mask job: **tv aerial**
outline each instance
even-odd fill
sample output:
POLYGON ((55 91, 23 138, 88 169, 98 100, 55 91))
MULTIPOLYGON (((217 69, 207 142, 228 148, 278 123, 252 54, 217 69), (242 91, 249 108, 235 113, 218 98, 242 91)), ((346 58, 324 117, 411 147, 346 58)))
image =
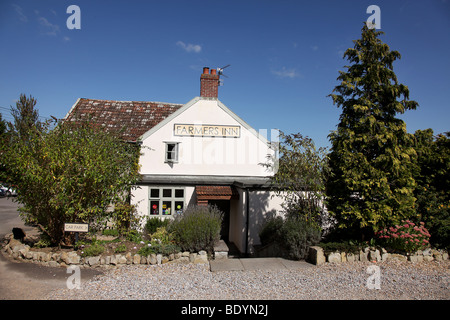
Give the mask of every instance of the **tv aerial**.
POLYGON ((227 76, 224 74, 223 75, 223 70, 231 65, 229 64, 227 65, 226 66, 217 68, 217 73, 218 71, 219 76, 223 76, 227 78, 229 77, 227 76))

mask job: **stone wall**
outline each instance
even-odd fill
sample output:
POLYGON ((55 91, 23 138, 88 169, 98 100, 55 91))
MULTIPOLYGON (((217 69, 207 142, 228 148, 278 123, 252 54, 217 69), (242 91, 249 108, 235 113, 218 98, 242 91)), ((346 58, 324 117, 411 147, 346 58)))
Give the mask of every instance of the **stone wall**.
POLYGON ((69 265, 77 265, 94 266, 109 265, 111 266, 137 264, 146 264, 155 265, 167 263, 208 263, 208 257, 206 251, 200 251, 197 253, 181 252, 164 256, 160 254, 151 254, 147 256, 142 256, 138 254, 133 254, 129 253, 100 256, 83 257, 79 255, 74 251, 63 251, 55 253, 41 251, 31 250, 30 246, 24 244, 17 240, 12 239, 9 243, 2 248, 3 252, 10 255, 13 259, 38 263, 42 265, 54 267, 65 267, 69 265))
POLYGON ((314 264, 319 265, 327 262, 332 263, 350 262, 359 261, 374 261, 378 262, 396 259, 396 260, 413 262, 432 261, 434 260, 439 261, 446 260, 450 257, 447 252, 443 250, 438 250, 429 248, 425 250, 409 254, 388 253, 385 249, 381 248, 382 249, 368 247, 358 252, 341 252, 337 251, 326 253, 324 251, 320 246, 311 246, 309 252, 308 261, 314 264))

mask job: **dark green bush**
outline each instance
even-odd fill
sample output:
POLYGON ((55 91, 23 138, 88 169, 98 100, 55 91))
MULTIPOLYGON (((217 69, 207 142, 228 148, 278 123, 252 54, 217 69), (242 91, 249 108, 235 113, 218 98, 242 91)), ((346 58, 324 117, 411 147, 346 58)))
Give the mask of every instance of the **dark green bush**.
POLYGON ((197 252, 201 250, 205 250, 210 253, 213 253, 214 244, 219 240, 222 221, 222 212, 214 206, 199 206, 196 205, 187 207, 184 212, 176 217, 168 227, 170 232, 174 234, 175 238, 175 241, 184 251, 197 252))
POLYGON ((149 217, 147 220, 145 227, 145 230, 149 233, 147 234, 152 234, 156 232, 158 228, 163 227, 167 227, 170 221, 169 219, 161 219, 158 217, 149 217))
POLYGON ((318 245, 323 248, 325 254, 326 254, 338 251, 340 252, 355 253, 359 253, 360 249, 361 250, 368 245, 366 244, 357 242, 349 241, 345 241, 341 242, 333 242, 319 243, 318 245))
POLYGON ((279 233, 282 227, 284 222, 282 217, 277 217, 269 219, 268 219, 263 226, 262 230, 259 234, 260 240, 263 245, 266 245, 272 243, 277 242, 277 238, 279 237, 279 233))
POLYGON ((119 231, 116 229, 104 229, 102 232, 103 235, 108 236, 117 236, 115 237, 119 236, 119 231))
POLYGON ((181 249, 178 245, 170 243, 171 244, 164 244, 154 243, 150 246, 146 245, 141 248, 137 253, 143 256, 147 256, 151 254, 161 254, 166 256, 172 254, 177 253, 181 251, 181 249))
POLYGON ((93 245, 83 248, 81 256, 83 257, 94 256, 100 255, 100 254, 104 252, 105 248, 100 244, 98 243, 94 243, 93 245))
POLYGON ((115 253, 122 253, 127 251, 127 246, 126 248, 125 244, 123 244, 119 245, 115 250, 115 253))
POLYGON ((142 241, 142 235, 136 230, 130 230, 124 234, 126 240, 131 241, 137 243, 141 241, 142 241))
POLYGON ((289 259, 298 260, 305 259, 308 253, 309 247, 318 243, 321 237, 321 230, 317 225, 299 217, 289 217, 285 219, 279 217, 268 219, 264 225, 260 233, 260 238, 263 245, 274 243, 278 245, 282 250, 281 255, 289 259))

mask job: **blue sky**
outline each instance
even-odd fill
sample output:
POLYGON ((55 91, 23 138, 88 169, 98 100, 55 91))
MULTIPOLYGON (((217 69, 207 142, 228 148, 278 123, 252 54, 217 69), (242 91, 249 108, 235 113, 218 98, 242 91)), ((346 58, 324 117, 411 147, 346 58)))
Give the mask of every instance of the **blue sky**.
POLYGON ((287 133, 299 132, 312 138, 318 146, 329 146, 327 135, 336 128, 341 110, 334 106, 328 95, 338 83, 336 77, 348 62, 342 58, 345 50, 353 45, 352 41, 359 38, 363 24, 372 14, 366 12, 369 5, 377 5, 381 10, 381 30, 386 33, 380 39, 403 56, 394 65, 398 80, 410 88, 410 98, 419 102, 419 108, 401 116, 406 122, 408 131, 431 128, 437 133, 449 131, 450 109, 450 0, 348 1, 250 1, 218 0, 162 1, 0 0, 0 110, 6 120, 10 120, 9 109, 22 93, 34 96, 41 116, 63 118, 78 98, 186 103, 199 94, 200 75, 204 66, 215 68, 231 64, 225 71, 224 85, 219 88, 219 99, 255 129, 280 129, 287 133), (77 4, 81 11, 81 29, 68 29, 66 23, 68 17, 67 6, 77 4))

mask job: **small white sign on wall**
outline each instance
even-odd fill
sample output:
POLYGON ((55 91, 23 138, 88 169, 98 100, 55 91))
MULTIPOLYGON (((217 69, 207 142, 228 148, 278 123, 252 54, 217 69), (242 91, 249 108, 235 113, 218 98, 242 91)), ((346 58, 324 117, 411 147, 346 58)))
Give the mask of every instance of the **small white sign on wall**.
POLYGON ((67 232, 88 232, 89 230, 89 224, 85 223, 65 223, 64 226, 64 231, 67 232))

